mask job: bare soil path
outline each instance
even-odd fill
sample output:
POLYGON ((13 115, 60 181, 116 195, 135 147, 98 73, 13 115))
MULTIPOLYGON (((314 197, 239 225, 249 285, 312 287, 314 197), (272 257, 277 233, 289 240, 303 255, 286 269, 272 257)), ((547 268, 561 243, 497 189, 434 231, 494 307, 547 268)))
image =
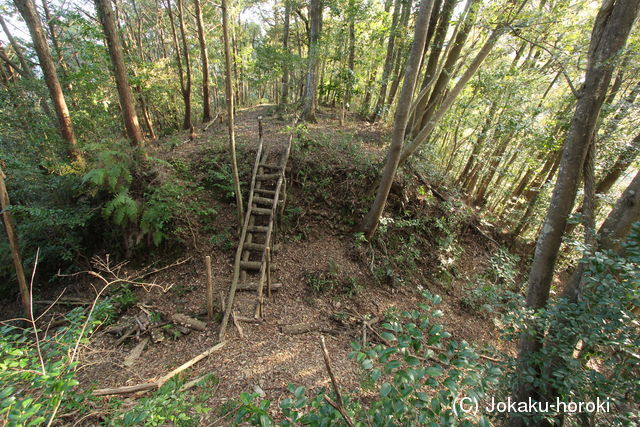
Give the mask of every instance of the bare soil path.
MULTIPOLYGON (((189 380, 211 372, 219 381, 208 404, 212 407, 220 407, 243 392, 254 392, 257 386, 266 393, 266 397, 276 402, 288 395, 287 384, 303 385, 310 389, 329 385, 320 350, 320 333, 324 334, 333 360, 335 373, 345 390, 358 385, 358 368, 348 357, 350 342, 360 338, 360 328, 345 327, 332 319, 334 313, 348 310, 359 313, 380 316, 387 310, 394 307, 400 310, 414 308, 421 298, 418 290, 376 285, 369 268, 353 256, 353 237, 327 227, 310 215, 311 230, 303 241, 280 240, 281 248, 274 256, 274 281, 284 284, 267 303, 264 321, 258 324, 242 323, 244 339, 231 324, 228 330, 226 346, 187 371, 189 380), (306 282, 310 273, 327 269, 335 265, 342 273, 354 278, 362 287, 362 291, 351 295, 338 292, 314 293, 306 282), (282 326, 303 323, 315 324, 316 331, 293 335, 282 332, 282 326)), ((149 345, 140 358, 130 367, 124 366, 123 361, 137 343, 134 339, 114 349, 115 338, 99 333, 85 349, 82 356, 80 373, 81 387, 115 387, 140 383, 160 376, 215 344, 219 322, 212 322, 206 332, 193 332, 178 339, 149 345)), ((193 251, 192 261, 158 274, 156 280, 175 285, 166 294, 155 290, 138 293, 139 302, 163 312, 199 313, 206 307, 203 255, 212 255, 215 286, 228 287, 231 279, 234 250, 221 251, 210 244, 207 236, 197 231, 198 248, 193 251)), ((252 154, 252 148, 257 142, 257 117, 263 115, 265 142, 274 143, 287 138, 287 123, 268 113, 271 107, 263 106, 237 112, 237 136, 239 152, 252 154)), ((468 314, 454 295, 444 301, 444 323, 455 338, 478 343, 495 343, 496 332, 491 322, 468 314)), ((214 140, 226 141, 226 126, 217 122, 205 132, 197 130, 195 139, 172 149, 165 147, 158 149, 157 155, 162 158, 179 158, 186 162, 196 162, 214 140)), ((217 228, 233 231, 235 218, 233 207, 218 205, 217 228)), ((379 133, 353 121, 351 130, 366 143, 376 142, 379 133)), ((334 119, 323 117, 318 124, 311 127, 314 131, 329 132, 338 125, 334 119)), ((485 249, 477 245, 469 245, 467 258, 474 259, 484 255, 485 249)), ((202 423, 210 423, 222 416, 220 411, 214 409, 202 423)), ((238 163, 253 164, 253 154, 238 157, 238 163)), ((433 293, 439 293, 440 285, 434 284, 433 293)))

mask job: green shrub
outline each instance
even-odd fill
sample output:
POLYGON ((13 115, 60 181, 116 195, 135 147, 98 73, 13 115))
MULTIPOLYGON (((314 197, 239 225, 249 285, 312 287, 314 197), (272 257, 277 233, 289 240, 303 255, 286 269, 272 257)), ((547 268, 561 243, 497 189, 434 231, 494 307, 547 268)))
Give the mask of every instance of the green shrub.
POLYGON ((505 302, 516 292, 520 290, 516 280, 518 273, 519 256, 512 254, 505 248, 499 248, 497 252, 490 257, 488 266, 483 273, 476 278, 472 283, 468 283, 464 288, 465 292, 461 302, 468 308, 483 314, 496 312, 503 307, 505 302))
POLYGON ((83 309, 78 308, 65 315, 70 325, 45 334, 39 330, 40 341, 33 340, 30 331, 9 326, 0 327, 0 417, 10 425, 40 425, 50 420, 56 411, 60 413, 74 411, 81 413, 89 411, 84 402, 90 395, 83 393, 78 393, 73 389, 78 383, 75 377, 77 362, 72 356, 76 343, 86 344, 91 333, 112 314, 113 309, 109 301, 97 304, 90 319, 86 318, 83 309), (86 321, 87 327, 83 330, 86 321))
MULTIPOLYGON (((599 399, 610 402, 610 413, 567 414, 564 425, 637 425, 640 421, 637 409, 640 404, 640 337, 638 330, 640 307, 640 222, 636 224, 624 246, 624 255, 609 251, 601 251, 587 257, 585 267, 584 286, 577 302, 570 302, 563 298, 559 298, 548 305, 547 309, 533 312, 511 308, 503 319, 505 338, 516 341, 523 330, 523 325, 532 324, 537 325, 536 330, 549 331, 543 349, 532 355, 532 371, 525 373, 527 382, 533 377, 535 386, 540 387, 549 395, 553 392, 563 402, 595 402, 599 399)), ((505 380, 505 388, 510 390, 523 379, 510 374, 505 380)), ((513 306, 522 307, 521 303, 513 306)), ((550 417, 557 414, 546 414, 550 417)))
MULTIPOLYGON (((467 343, 450 340, 450 336, 436 320, 443 313, 422 303, 419 310, 402 313, 401 318, 391 319, 382 325, 385 331, 380 334, 385 343, 363 347, 357 343, 352 343, 353 351, 350 356, 359 364, 363 377, 362 386, 365 391, 375 391, 375 397, 360 398, 359 390, 342 391, 346 415, 357 425, 393 426, 400 425, 489 425, 486 417, 482 414, 463 413, 459 405, 459 396, 466 396, 480 400, 493 390, 503 372, 490 362, 483 361, 467 343)), ((322 388, 312 397, 307 397, 305 388, 289 385, 292 396, 279 403, 284 419, 278 423, 270 417, 268 410, 271 402, 267 400, 255 401, 257 395, 243 394, 239 397, 243 404, 236 413, 235 423, 246 422, 260 426, 309 424, 314 425, 344 425, 342 415, 324 399, 331 394, 322 388)), ((425 293, 425 297, 433 305, 438 304, 442 298, 425 293)))
MULTIPOLYGON (((202 424, 200 418, 201 414, 206 414, 210 409, 205 407, 204 403, 208 397, 209 393, 202 393, 193 397, 187 390, 180 390, 185 381, 174 378, 167 382, 150 396, 139 399, 133 407, 124 408, 122 399, 111 401, 115 411, 103 424, 111 426, 158 426, 162 425, 197 426, 202 424)), ((217 380, 211 376, 200 381, 199 386, 212 386, 217 380)))
MULTIPOLYGON (((49 278, 59 270, 65 271, 77 259, 78 255, 93 247, 101 234, 98 228, 100 216, 96 209, 96 200, 84 194, 81 187, 81 177, 74 173, 62 175, 45 173, 44 169, 30 165, 13 156, 6 159, 5 172, 7 176, 6 183, 11 202, 10 209, 14 218, 24 265, 26 271, 32 270, 36 252, 39 248, 38 276, 49 278)), ((15 292, 15 275, 7 239, 0 239, 0 292, 15 292)), ((36 284, 43 282, 37 279, 36 284)))

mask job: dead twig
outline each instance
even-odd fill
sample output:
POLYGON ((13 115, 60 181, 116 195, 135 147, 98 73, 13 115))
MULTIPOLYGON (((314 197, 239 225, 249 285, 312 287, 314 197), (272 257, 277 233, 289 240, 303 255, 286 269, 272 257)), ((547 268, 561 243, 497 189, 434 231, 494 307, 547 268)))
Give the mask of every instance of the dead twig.
POLYGON ((191 260, 193 256, 191 256, 184 259, 176 261, 175 263, 159 268, 149 272, 147 272, 136 277, 135 278, 134 280, 138 279, 136 280, 142 279, 149 276, 165 270, 185 263, 191 260))

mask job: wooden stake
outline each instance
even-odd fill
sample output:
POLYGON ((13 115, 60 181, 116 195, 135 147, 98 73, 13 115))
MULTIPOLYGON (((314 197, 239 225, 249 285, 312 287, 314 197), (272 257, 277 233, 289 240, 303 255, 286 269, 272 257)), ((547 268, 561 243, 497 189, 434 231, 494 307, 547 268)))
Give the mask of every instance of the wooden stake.
POLYGON ((265 256, 266 262, 266 270, 267 290, 267 294, 268 298, 271 298, 271 275, 270 254, 270 247, 266 247, 266 258, 265 256))
POLYGON ((27 318, 31 318, 30 292, 28 287, 23 268, 18 240, 13 225, 12 215, 8 210, 10 203, 4 180, 6 177, 0 167, 0 206, 5 227, 16 273, 21 296, 22 304, 27 318))
POLYGON ((212 274, 211 257, 206 255, 205 261, 207 280, 207 320, 211 321, 213 317, 213 284, 212 274))

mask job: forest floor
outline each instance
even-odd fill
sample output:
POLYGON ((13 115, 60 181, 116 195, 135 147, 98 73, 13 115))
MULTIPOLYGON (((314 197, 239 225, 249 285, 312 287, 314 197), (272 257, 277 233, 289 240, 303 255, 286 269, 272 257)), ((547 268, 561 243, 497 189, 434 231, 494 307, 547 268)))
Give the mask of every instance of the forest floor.
MULTIPOLYGON (((215 408, 202 419, 202 424, 217 425, 229 423, 232 417, 226 414, 235 406, 240 393, 261 390, 275 403, 288 396, 287 384, 303 385, 308 389, 330 386, 320 350, 320 334, 325 336, 336 376, 344 390, 356 388, 360 381, 358 365, 348 357, 352 341, 361 340, 362 324, 336 321, 343 314, 383 318, 386 311, 414 309, 422 300, 420 287, 442 295, 443 324, 454 339, 467 341, 481 348, 502 345, 497 339, 499 332, 491 319, 468 310, 462 302, 464 291, 460 283, 482 272, 498 245, 467 226, 458 238, 461 251, 456 275, 451 282, 441 283, 432 270, 438 263, 436 250, 422 249, 415 269, 400 272, 407 284, 381 283, 372 270, 373 260, 355 244, 352 224, 359 220, 361 209, 346 214, 343 206, 350 206, 340 188, 329 188, 327 196, 310 198, 306 192, 309 186, 322 186, 323 176, 312 176, 307 167, 322 164, 324 173, 352 189, 371 187, 370 183, 357 183, 358 176, 332 164, 324 150, 332 151, 349 144, 349 149, 379 163, 384 154, 382 145, 389 137, 389 129, 352 118, 341 128, 337 119, 325 109, 317 124, 308 124, 305 138, 296 138, 288 169, 291 183, 284 229, 278 239, 279 249, 274 255, 273 281, 284 285, 267 301, 264 321, 258 324, 242 323, 244 338, 232 324, 229 328, 224 348, 201 361, 187 371, 186 376, 191 379, 210 373, 217 379, 206 405, 215 408), (281 327, 299 323, 313 324, 314 331, 294 335, 283 332, 281 327), (311 282, 313 277, 334 277, 330 280, 311 282), (304 150, 310 145, 317 149, 310 154, 304 150), (325 142, 313 146, 317 138, 325 142)), ((227 289, 231 281, 235 246, 235 206, 213 195, 205 202, 216 210, 215 225, 189 224, 185 233, 191 237, 188 251, 172 251, 164 254, 156 266, 169 265, 188 256, 191 260, 153 275, 154 282, 172 286, 166 293, 157 288, 136 290, 137 305, 132 305, 126 314, 140 313, 139 303, 149 310, 167 313, 199 314, 206 310, 204 255, 212 256, 214 288, 227 289)), ((158 378, 216 343, 220 316, 203 332, 195 331, 178 339, 148 344, 141 356, 129 367, 122 363, 139 341, 133 338, 116 347, 116 337, 99 330, 83 349, 80 360, 79 379, 81 389, 115 387, 137 384, 158 378)), ((209 172, 202 164, 213 150, 219 153, 226 149, 227 127, 216 122, 205 131, 200 127, 192 141, 186 133, 173 136, 156 144, 149 154, 172 163, 186 165, 196 181, 209 172)), ((257 135, 257 117, 263 116, 265 144, 286 140, 290 131, 288 122, 278 117, 269 105, 237 111, 238 166, 245 177, 253 164, 257 135)), ((404 204, 421 204, 421 192, 404 190, 395 198, 404 204)), ((89 286, 87 279, 78 279, 67 295, 82 295, 89 286)), ((95 417, 109 410, 108 397, 95 402, 95 417)), ((137 396, 118 396, 124 399, 124 407, 135 404, 137 396)), ((94 424, 96 419, 88 418, 81 423, 94 424)))

